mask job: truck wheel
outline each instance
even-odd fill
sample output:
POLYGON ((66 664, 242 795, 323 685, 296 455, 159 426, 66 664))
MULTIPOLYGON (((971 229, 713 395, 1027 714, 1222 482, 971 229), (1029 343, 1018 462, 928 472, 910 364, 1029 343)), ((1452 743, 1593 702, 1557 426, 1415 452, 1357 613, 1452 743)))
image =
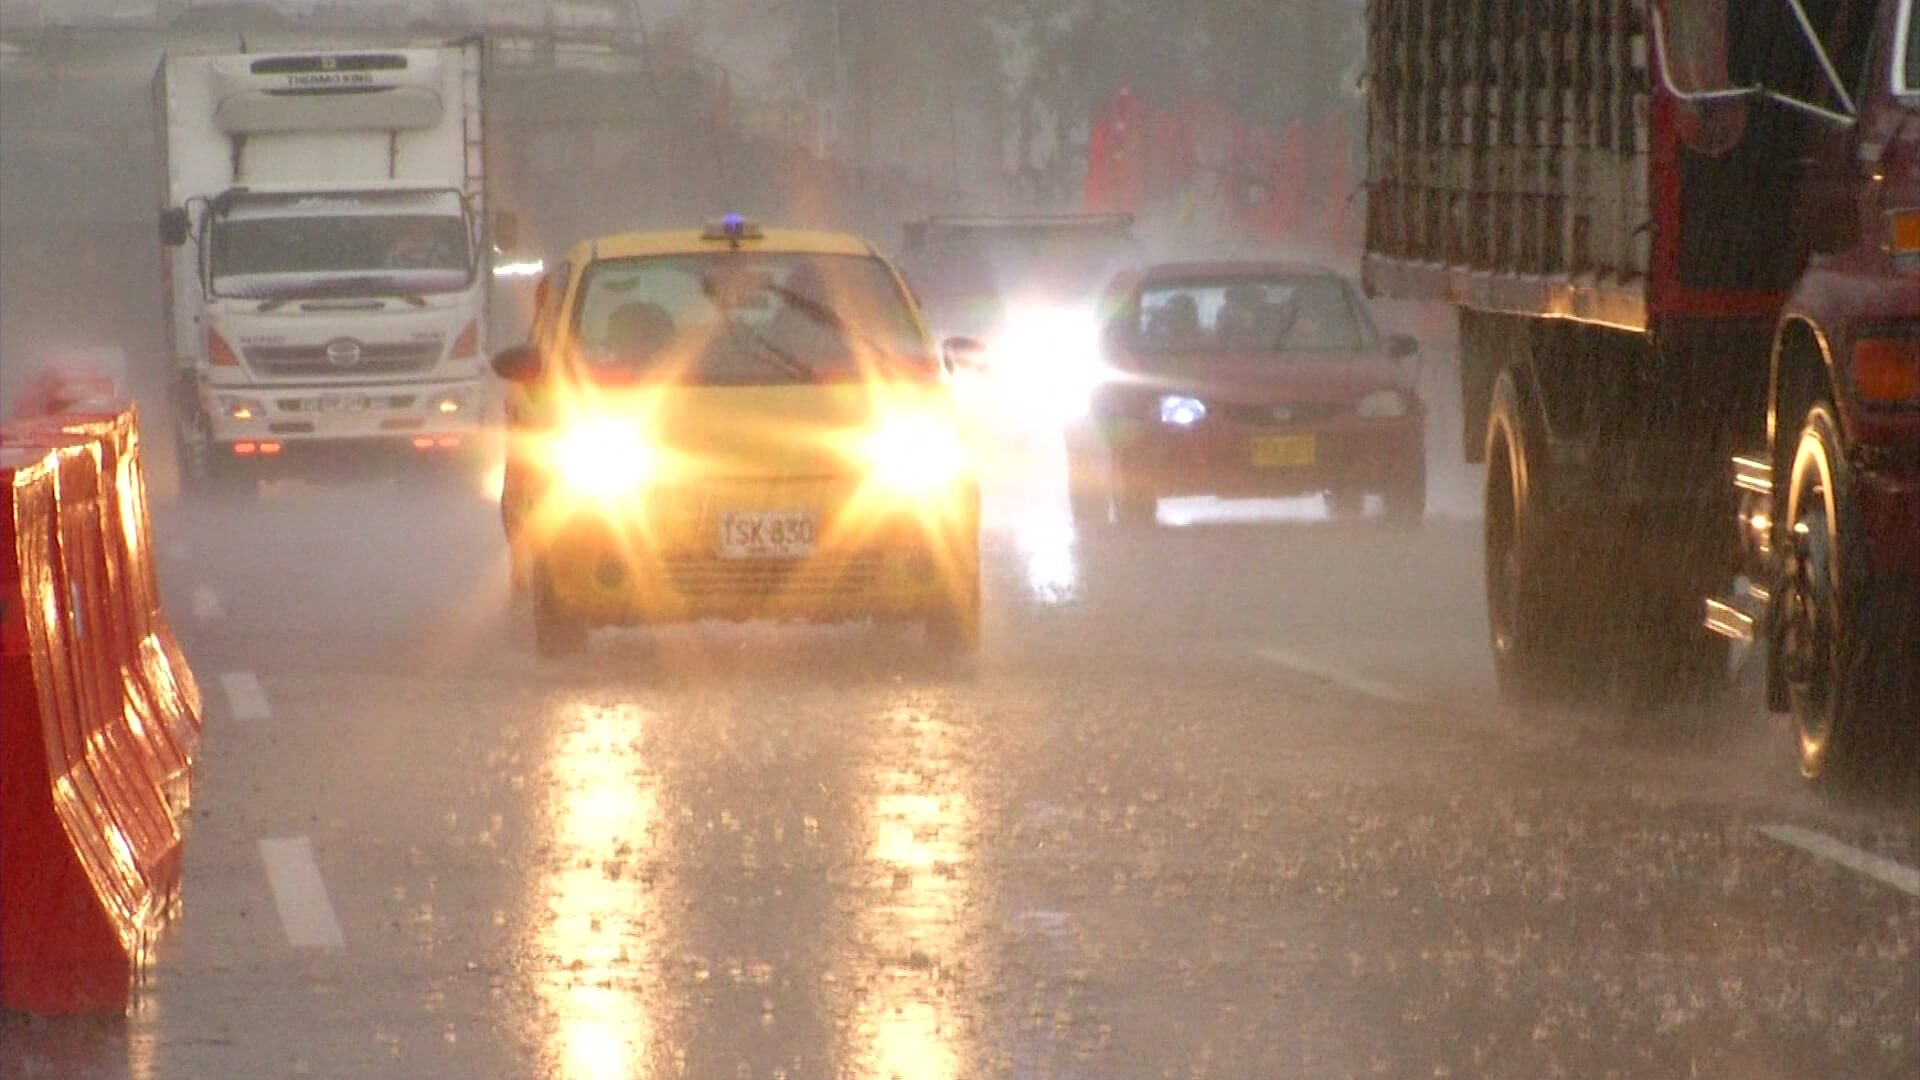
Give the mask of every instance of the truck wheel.
POLYGON ((535 650, 542 659, 558 659, 580 653, 587 645, 588 630, 584 622, 567 609, 554 590, 546 567, 543 561, 534 567, 532 585, 532 614, 535 650))
POLYGON ((1502 699, 1520 701, 1565 698, 1573 689, 1574 651, 1568 630, 1575 614, 1571 586, 1573 577, 1555 556, 1545 495, 1545 433, 1535 405, 1511 372, 1503 372, 1495 382, 1488 422, 1484 528, 1485 587, 1490 636, 1497 684, 1502 699))
POLYGON ((1776 662, 1781 663, 1797 739, 1801 773, 1812 782, 1854 777, 1873 759, 1892 718, 1894 691, 1891 641, 1873 632, 1866 557, 1853 502, 1850 469, 1831 404, 1821 402, 1810 408, 1794 455, 1787 500, 1786 559, 1776 662))

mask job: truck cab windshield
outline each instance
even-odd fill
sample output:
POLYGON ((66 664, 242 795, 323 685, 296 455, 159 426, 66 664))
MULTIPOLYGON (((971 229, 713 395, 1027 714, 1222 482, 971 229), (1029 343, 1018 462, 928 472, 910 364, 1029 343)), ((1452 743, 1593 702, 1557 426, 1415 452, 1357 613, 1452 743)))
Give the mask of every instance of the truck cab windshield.
POLYGON ((211 281, 215 295, 264 299, 306 295, 432 294, 462 291, 471 283, 473 271, 468 223, 457 198, 448 193, 442 199, 311 198, 268 201, 244 200, 215 217, 208 238, 211 281))

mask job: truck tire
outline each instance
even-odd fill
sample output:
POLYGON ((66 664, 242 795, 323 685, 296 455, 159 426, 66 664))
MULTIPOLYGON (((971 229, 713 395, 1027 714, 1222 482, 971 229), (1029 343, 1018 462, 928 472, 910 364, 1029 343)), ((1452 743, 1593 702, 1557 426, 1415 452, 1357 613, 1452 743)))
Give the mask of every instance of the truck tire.
POLYGON ((535 650, 540 658, 550 660, 576 655, 585 649, 588 639, 588 627, 578 616, 568 611, 553 589, 549 572, 542 561, 534 566, 532 577, 532 616, 535 650))
POLYGON ((1832 405, 1822 400, 1809 409, 1792 458, 1784 532, 1787 554, 1780 605, 1777 656, 1787 689, 1802 776, 1813 782, 1856 780, 1879 755, 1894 725, 1898 638, 1876 625, 1867 555, 1854 502, 1851 471, 1832 405))
POLYGON ((1570 628, 1577 620, 1573 570, 1560 555, 1547 498, 1549 476, 1544 423, 1524 381, 1508 370, 1496 378, 1488 417, 1485 501, 1485 588, 1491 646, 1499 695, 1509 701, 1560 700, 1573 694, 1576 652, 1570 628))

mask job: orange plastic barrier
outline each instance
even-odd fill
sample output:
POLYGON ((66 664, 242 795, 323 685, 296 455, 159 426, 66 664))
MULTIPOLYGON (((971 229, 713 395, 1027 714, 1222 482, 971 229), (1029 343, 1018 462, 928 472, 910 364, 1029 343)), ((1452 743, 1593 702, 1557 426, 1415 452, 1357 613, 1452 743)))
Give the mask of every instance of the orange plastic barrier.
POLYGON ((197 692, 158 611, 139 475, 137 429, 130 411, 0 434, 0 1007, 43 1013, 126 1009, 131 986, 179 895, 185 780, 200 729, 197 692))
POLYGON ((184 814, 190 800, 190 765, 200 737, 202 706, 200 691, 178 641, 164 617, 156 573, 137 412, 132 405, 105 402, 96 411, 71 413, 13 425, 0 434, 0 445, 59 447, 79 441, 98 443, 102 456, 104 511, 107 516, 109 594, 125 607, 124 618, 115 624, 122 634, 118 655, 127 668, 124 675, 130 713, 137 718, 140 735, 154 743, 152 750, 167 772, 163 787, 175 812, 184 814))

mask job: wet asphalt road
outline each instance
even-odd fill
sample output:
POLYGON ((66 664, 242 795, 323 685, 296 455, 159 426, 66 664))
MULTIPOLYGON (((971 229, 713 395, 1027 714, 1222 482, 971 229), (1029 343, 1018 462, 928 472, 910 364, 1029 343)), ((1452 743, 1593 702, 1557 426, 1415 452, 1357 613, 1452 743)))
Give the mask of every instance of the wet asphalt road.
POLYGON ((1742 686, 1724 704, 1674 713, 1506 710, 1494 703, 1479 596, 1477 523, 1439 516, 1417 531, 1175 505, 1160 531, 1076 536, 1046 484, 994 493, 988 521, 986 646, 975 664, 950 667, 895 627, 727 627, 600 635, 585 658, 543 666, 510 612, 496 519, 480 494, 370 486, 272 487, 255 506, 162 503, 158 520, 164 586, 211 705, 187 856, 184 911, 125 1021, 3 1022, 0 1076, 93 1078, 440 1077, 873 1077, 1910 1077, 1920 1072, 1920 898, 1766 837, 1763 827, 1799 825, 1913 867, 1920 864, 1920 800, 1899 793, 1843 803, 1804 791, 1791 774, 1783 733, 1742 686))

